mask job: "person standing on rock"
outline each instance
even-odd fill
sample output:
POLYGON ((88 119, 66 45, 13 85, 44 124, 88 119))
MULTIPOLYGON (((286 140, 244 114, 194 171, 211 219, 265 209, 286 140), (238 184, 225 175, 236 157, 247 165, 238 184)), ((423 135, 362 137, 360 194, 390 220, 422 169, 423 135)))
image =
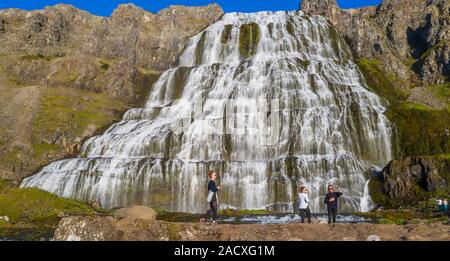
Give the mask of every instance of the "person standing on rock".
POLYGON ((336 219, 338 206, 338 198, 343 195, 339 187, 337 187, 338 192, 334 191, 333 185, 328 185, 328 192, 325 197, 324 203, 327 204, 328 220, 328 224, 331 224, 331 220, 334 223, 336 223, 336 219))
POLYGON ((203 217, 200 221, 204 221, 208 219, 212 214, 212 222, 214 223, 216 222, 218 206, 218 200, 217 193, 220 189, 220 186, 216 186, 215 180, 217 179, 217 173, 214 171, 210 171, 209 170, 208 175, 210 179, 208 183, 208 193, 207 200, 209 207, 209 208, 204 219, 203 217))
POLYGON ((302 186, 301 188, 300 186, 299 201, 299 210, 301 219, 301 223, 304 223, 305 221, 305 215, 307 216, 308 222, 309 223, 311 223, 311 213, 309 205, 310 201, 307 192, 308 194, 308 190, 306 187, 302 186))

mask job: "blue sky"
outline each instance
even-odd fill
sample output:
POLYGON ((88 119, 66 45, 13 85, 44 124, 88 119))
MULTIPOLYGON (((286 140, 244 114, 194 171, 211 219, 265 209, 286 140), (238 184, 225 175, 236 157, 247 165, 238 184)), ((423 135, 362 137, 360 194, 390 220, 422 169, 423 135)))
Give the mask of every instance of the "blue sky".
MULTIPOLYGON (((294 10, 298 9, 300 0, 124 0, 40 0, 0 0, 0 8, 19 8, 28 10, 41 9, 48 5, 52 5, 60 3, 70 4, 94 14, 104 16, 109 16, 116 7, 121 3, 132 3, 152 12, 157 12, 161 9, 171 5, 182 5, 195 6, 206 5, 210 3, 215 2, 221 5, 225 12, 251 12, 267 10, 275 11, 278 10, 294 10)), ((380 4, 381 0, 338 0, 339 5, 343 8, 349 8, 380 4)))

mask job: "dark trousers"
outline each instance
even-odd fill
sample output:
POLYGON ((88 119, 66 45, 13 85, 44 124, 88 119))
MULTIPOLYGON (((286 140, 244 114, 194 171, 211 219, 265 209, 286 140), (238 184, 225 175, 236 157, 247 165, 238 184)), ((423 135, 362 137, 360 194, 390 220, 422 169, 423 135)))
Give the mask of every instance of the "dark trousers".
POLYGON ((308 220, 308 223, 311 223, 311 212, 309 206, 305 209, 299 209, 300 213, 301 221, 301 223, 304 223, 305 221, 305 214, 308 220))
POLYGON ((208 204, 210 205, 210 209, 207 211, 206 215, 206 219, 208 219, 212 214, 212 219, 215 220, 216 220, 217 216, 217 212, 218 208, 217 200, 213 200, 208 204))
POLYGON ((329 207, 327 208, 328 212, 328 224, 332 223, 331 222, 332 219, 334 224, 335 223, 336 223, 337 208, 331 208, 329 207))

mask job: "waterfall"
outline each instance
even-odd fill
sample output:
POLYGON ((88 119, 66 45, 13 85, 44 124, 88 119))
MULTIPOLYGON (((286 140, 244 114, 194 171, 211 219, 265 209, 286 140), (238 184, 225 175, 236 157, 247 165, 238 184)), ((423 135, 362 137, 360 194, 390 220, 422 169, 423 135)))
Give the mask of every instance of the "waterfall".
POLYGON ((328 184, 338 184, 344 194, 340 201, 341 212, 367 211, 367 196, 364 192, 372 166, 384 166, 391 158, 391 125, 383 114, 385 110, 379 98, 368 89, 356 65, 352 62, 349 48, 325 18, 319 16, 307 17, 300 11, 289 12, 229 13, 199 34, 191 38, 179 60, 179 66, 164 72, 152 87, 145 107, 132 109, 124 115, 122 121, 112 126, 102 135, 91 138, 82 145, 82 157, 61 160, 48 165, 35 175, 24 180, 20 187, 36 187, 66 197, 84 201, 97 200, 106 208, 122 207, 132 204, 143 204, 171 211, 188 212, 203 212, 206 208, 207 171, 214 168, 219 174, 218 183, 223 187, 219 195, 221 208, 254 209, 267 209, 284 212, 292 211, 299 185, 310 187, 311 211, 324 212, 323 197, 328 184))

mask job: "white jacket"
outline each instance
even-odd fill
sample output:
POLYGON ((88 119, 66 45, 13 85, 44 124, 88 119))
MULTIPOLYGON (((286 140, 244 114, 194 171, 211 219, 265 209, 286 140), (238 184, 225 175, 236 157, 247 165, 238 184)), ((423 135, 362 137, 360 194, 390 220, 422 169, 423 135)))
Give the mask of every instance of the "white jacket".
POLYGON ((308 206, 310 202, 307 194, 305 193, 299 193, 299 209, 304 209, 308 208, 308 206))

